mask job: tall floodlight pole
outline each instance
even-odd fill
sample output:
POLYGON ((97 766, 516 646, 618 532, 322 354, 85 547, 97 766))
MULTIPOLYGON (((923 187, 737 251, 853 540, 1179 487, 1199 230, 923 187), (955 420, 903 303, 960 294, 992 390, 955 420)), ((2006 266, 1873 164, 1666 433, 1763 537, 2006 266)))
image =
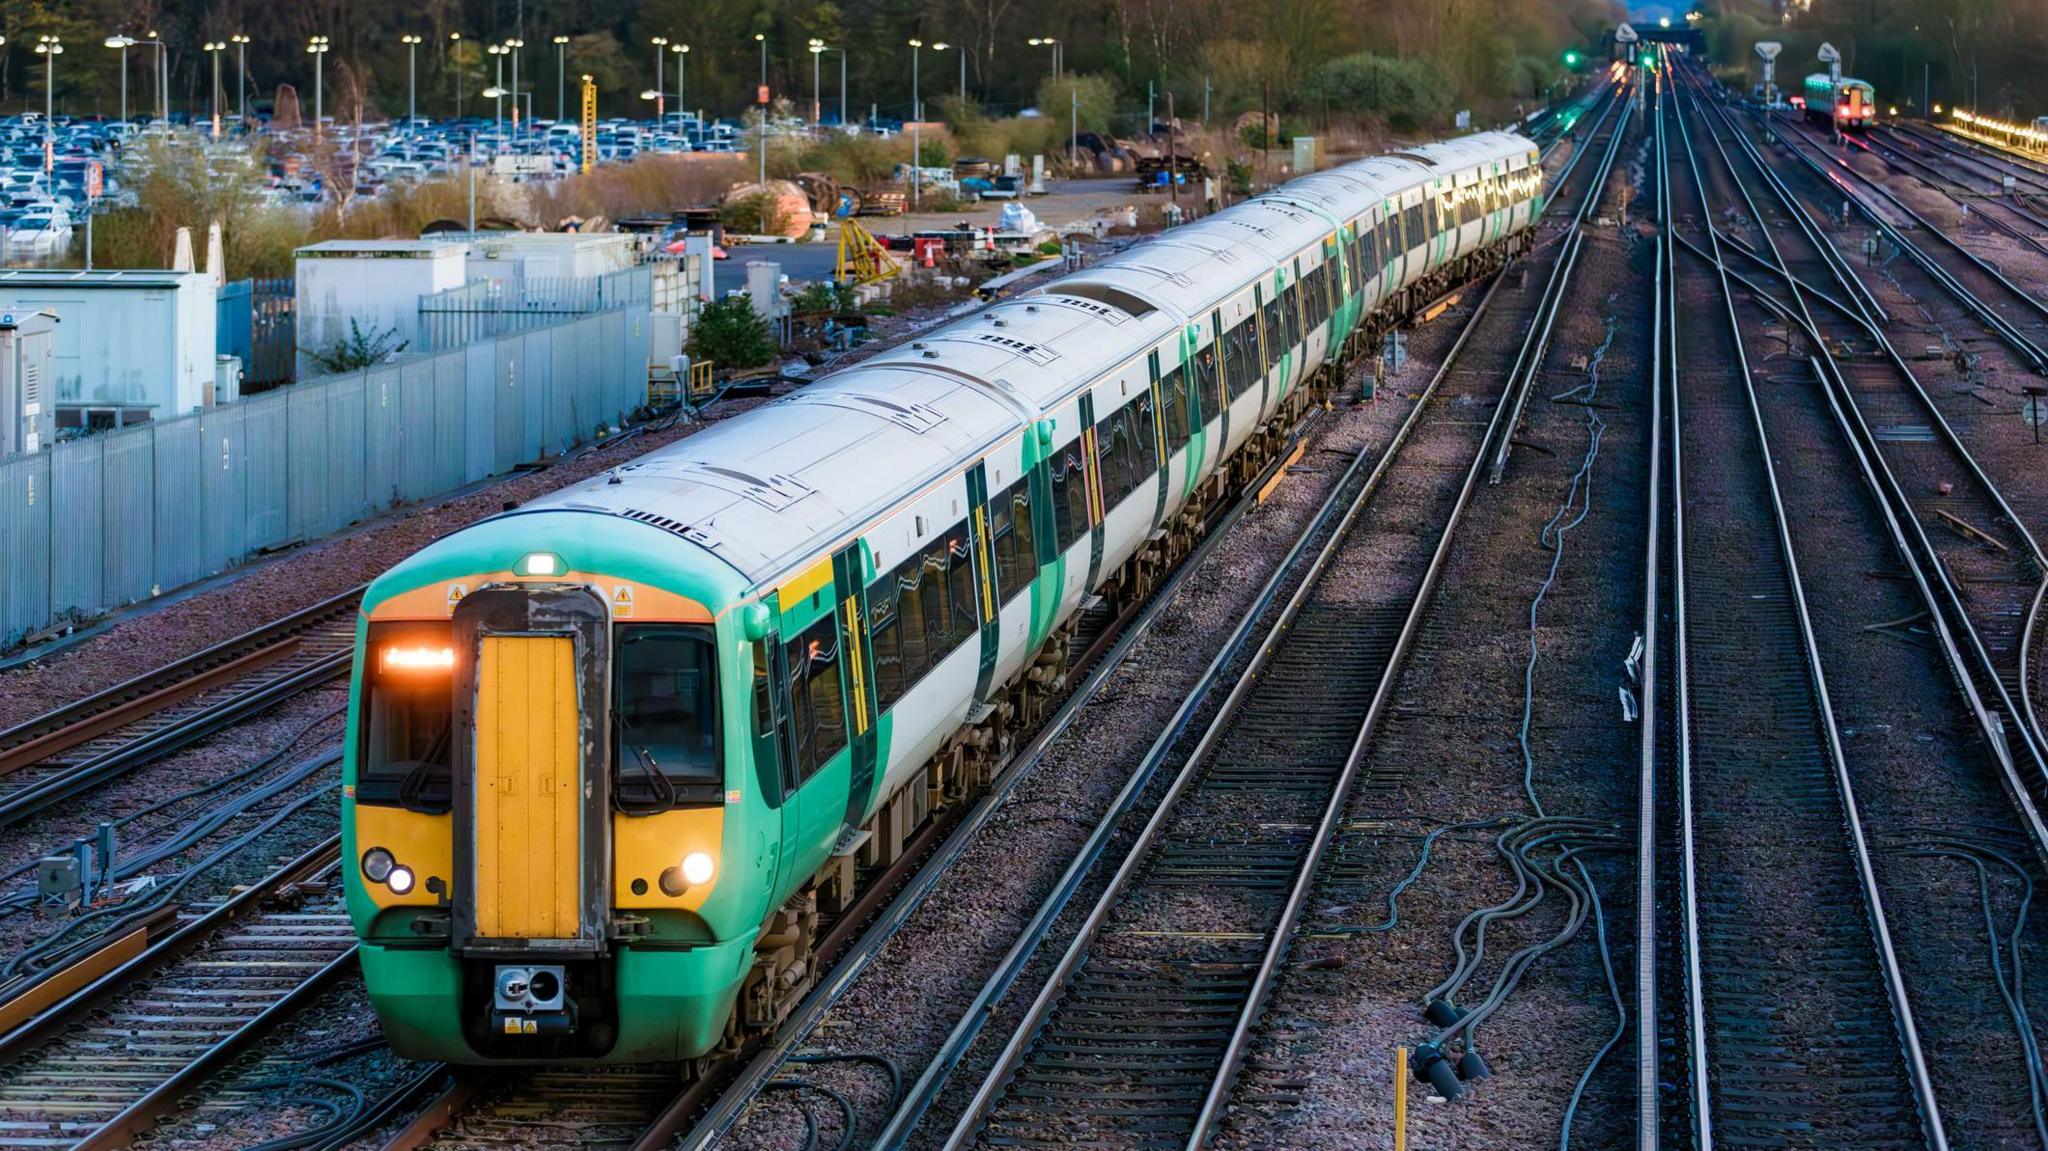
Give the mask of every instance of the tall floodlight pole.
POLYGON ((202 47, 212 59, 211 125, 213 137, 217 142, 221 136, 220 77, 220 53, 226 49, 227 45, 226 41, 206 41, 202 47))
POLYGON ((525 45, 523 38, 514 37, 505 41, 505 46, 512 63, 513 135, 517 139, 521 130, 521 118, 519 100, 520 87, 519 72, 521 51, 525 45))
POLYGON ((127 49, 137 43, 133 38, 123 35, 116 35, 105 38, 104 47, 119 50, 121 54, 120 111, 120 122, 125 126, 128 121, 128 72, 126 64, 127 49))
POLYGON ((676 98, 678 109, 678 132, 682 131, 682 125, 689 109, 685 101, 685 78, 687 54, 691 47, 685 43, 672 43, 668 50, 676 56, 677 64, 677 77, 676 98))
POLYGON ((503 70, 504 56, 510 50, 502 45, 494 44, 487 47, 487 52, 494 58, 495 70, 495 81, 492 88, 484 94, 494 99, 497 143, 493 146, 503 148, 503 98, 505 91, 503 84, 503 70))
POLYGON ((1056 81, 1061 77, 1060 53, 1060 42, 1057 38, 1045 37, 1033 37, 1026 42, 1032 47, 1045 47, 1049 49, 1051 60, 1051 76, 1056 81))
POLYGON ((316 92, 315 125, 316 139, 322 136, 324 129, 323 125, 324 89, 324 55, 332 49, 327 36, 313 36, 307 48, 308 53, 314 55, 316 64, 316 92))
POLYGON ((54 169, 54 59, 64 51, 58 36, 38 36, 38 42, 35 48, 36 53, 46 58, 46 112, 44 124, 44 167, 47 191, 54 191, 47 186, 54 169))
POLYGON ((759 149, 759 183, 765 190, 766 184, 765 167, 768 130, 768 118, 771 105, 769 101, 766 39, 764 33, 756 33, 754 37, 760 47, 760 87, 758 93, 760 108, 759 149))
POLYGON ((839 122, 843 130, 847 122, 847 89, 846 85, 847 53, 843 47, 837 50, 840 58, 839 122))
POLYGON ((808 40, 807 49, 813 57, 813 90, 812 123, 814 128, 820 126, 822 121, 821 104, 821 84, 820 75, 821 55, 826 49, 824 42, 816 37, 808 40))
POLYGON ((168 87, 165 74, 165 45, 156 31, 152 30, 145 34, 155 52, 157 76, 156 89, 156 127, 159 132, 168 131, 168 87))
POLYGON ((237 72, 238 80, 237 114, 241 132, 245 134, 250 130, 247 115, 246 50, 251 38, 244 34, 236 34, 230 37, 230 41, 235 44, 238 58, 237 72))
POLYGON ((666 36, 653 36, 650 42, 653 46, 656 65, 656 81, 653 88, 656 110, 656 126, 658 131, 665 123, 664 64, 665 50, 670 42, 666 36))
POLYGON ((407 34, 400 38, 408 49, 408 114, 405 134, 410 135, 416 130, 417 120, 416 85, 416 60, 418 46, 424 41, 422 36, 407 34))
POLYGON ((450 33, 450 55, 454 64, 456 79, 456 115, 459 120, 463 115, 463 72, 460 56, 462 35, 458 32, 450 33))
POLYGON ((921 171, 921 150, 919 108, 920 104, 919 87, 919 59, 923 43, 920 39, 912 38, 907 42, 913 49, 913 99, 911 109, 911 125, 913 140, 913 150, 911 168, 911 201, 913 209, 918 206, 921 171))
POLYGON ((566 113, 565 96, 566 50, 571 38, 565 35, 555 35, 551 39, 557 50, 558 62, 558 93, 557 124, 564 121, 566 113))

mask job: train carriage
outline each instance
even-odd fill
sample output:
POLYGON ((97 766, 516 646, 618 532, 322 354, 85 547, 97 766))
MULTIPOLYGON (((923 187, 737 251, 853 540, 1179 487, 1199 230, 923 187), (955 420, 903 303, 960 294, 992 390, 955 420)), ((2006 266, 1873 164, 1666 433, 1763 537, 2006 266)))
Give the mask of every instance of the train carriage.
POLYGON ((1534 145, 1511 133, 1484 133, 1310 176, 933 331, 759 409, 436 542, 377 579, 362 601, 344 770, 345 885, 369 993, 397 1052, 461 1063, 692 1059, 775 1024, 817 974, 808 954, 820 913, 848 899, 858 865, 888 864, 935 805, 962 801, 1009 742, 1057 696, 1076 620, 1101 600, 1137 597, 1199 537, 1202 517, 1265 460, 1338 359, 1432 296, 1523 248, 1542 199, 1534 145))
POLYGON ((1803 87, 1803 99, 1805 114, 1810 121, 1845 130, 1861 130, 1875 124, 1878 116, 1874 85, 1851 77, 1833 78, 1828 73, 1815 73, 1806 77, 1803 87))

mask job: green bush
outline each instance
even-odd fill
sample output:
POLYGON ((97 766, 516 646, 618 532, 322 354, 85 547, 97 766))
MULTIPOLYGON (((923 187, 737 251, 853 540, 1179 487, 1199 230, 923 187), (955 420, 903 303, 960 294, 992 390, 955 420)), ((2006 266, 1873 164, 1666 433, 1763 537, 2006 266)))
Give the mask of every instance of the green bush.
POLYGON ((1455 107, 1456 90, 1452 79, 1432 63, 1419 59, 1385 57, 1361 53, 1329 61, 1311 73, 1303 87, 1308 102, 1322 104, 1334 110, 1378 113, 1391 119, 1403 114, 1420 125, 1446 121, 1455 107))
POLYGON ((783 224, 777 198, 761 191, 731 198, 720 206, 720 218, 727 231, 743 235, 766 235, 779 234, 783 224))
POLYGON ((925 138, 918 143, 918 166, 932 168, 944 167, 952 163, 947 143, 944 139, 925 138))
POLYGON ((694 359, 708 361, 722 368, 751 368, 767 363, 775 353, 774 343, 766 324, 756 312, 751 300, 745 296, 729 296, 706 304, 693 321, 687 350, 694 359))
POLYGON ((356 319, 350 318, 350 334, 327 348, 310 352, 310 357, 326 374, 340 374, 362 370, 383 362, 409 346, 409 341, 398 339, 396 329, 364 331, 356 319))

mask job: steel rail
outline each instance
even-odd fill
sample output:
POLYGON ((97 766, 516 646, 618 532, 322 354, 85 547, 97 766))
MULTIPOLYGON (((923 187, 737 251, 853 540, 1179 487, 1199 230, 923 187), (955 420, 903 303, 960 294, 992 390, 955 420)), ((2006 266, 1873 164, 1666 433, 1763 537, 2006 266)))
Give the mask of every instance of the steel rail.
MULTIPOLYGON (((1069 730, 1136 643, 1147 635, 1184 586, 1256 501, 1255 493, 1285 464, 1291 453, 1283 448, 1260 474, 1244 485, 1242 495, 1210 525, 1201 544, 1181 562, 1138 611, 1051 718, 1016 754, 990 787, 967 812, 912 881, 851 947, 828 980, 821 982, 754 1055, 679 1146, 685 1151, 707 1147, 725 1134, 816 1025, 932 893, 957 860, 972 845, 1019 783, 1029 775, 1057 740, 1069 730)), ((633 1144, 634 1151, 668 1148, 707 1094, 693 1085, 662 1111, 633 1144)), ((1290 442, 1300 440, 1316 422, 1313 411, 1290 433, 1290 442)))
MULTIPOLYGON (((1683 957, 1688 1081, 1694 1151, 1713 1151, 1713 1106, 1707 1050, 1696 822, 1693 809, 1691 660, 1686 585, 1682 405, 1679 383, 1678 305, 1675 260, 1670 241, 1676 234, 1675 218, 1666 223, 1666 239, 1670 327, 1666 401, 1670 404, 1671 523, 1672 607, 1674 710, 1674 759, 1683 957)), ((1676 83, 1670 83, 1668 105, 1660 102, 1660 131, 1668 133, 1661 121, 1678 118, 1676 83)), ((1701 198, 1703 224, 1710 237, 1715 234, 1703 192, 1701 198)), ((1696 186, 1703 187, 1687 140, 1684 154, 1692 169, 1696 186)), ((1671 77, 1668 53, 1665 77, 1671 77)), ((1664 170, 1668 188, 1669 160, 1664 170)))
POLYGON ((59 1028, 74 1021, 98 1003, 148 973, 191 952, 277 895, 334 865, 339 858, 340 836, 331 837, 236 893, 231 898, 153 941, 142 951, 26 1019, 19 1027, 0 1035, 0 1064, 8 1063, 26 1053, 34 1045, 54 1037, 59 1028))
POLYGON ((273 649, 310 628, 319 626, 337 611, 355 606, 368 585, 360 585, 262 626, 220 642, 91 695, 60 706, 0 731, 0 774, 13 769, 30 743, 47 755, 104 734, 109 728, 98 727, 112 717, 133 718, 135 705, 210 676, 227 667, 239 665, 249 656, 273 649))
MULTIPOLYGON (((1534 379, 1540 373, 1557 316, 1561 308, 1583 244, 1585 224, 1600 203, 1623 137, 1626 133, 1633 86, 1632 82, 1621 85, 1609 109, 1622 111, 1610 131, 1607 146, 1582 199, 1568 221, 1564 250, 1552 267, 1538 311, 1538 320, 1530 326, 1509 378, 1508 395, 1510 402, 1507 432, 1494 446, 1487 483, 1500 484, 1534 379)), ((1575 153, 1571 160, 1574 166, 1582 154, 1575 153)), ((1560 177, 1560 188, 1569 170, 1560 177)))
POLYGON ((1666 344, 1670 337, 1667 321, 1675 301, 1667 267, 1671 260, 1671 207, 1668 194, 1663 108, 1666 70, 1657 73, 1653 138, 1658 240, 1652 280, 1651 393, 1645 533, 1645 580, 1641 623, 1642 655, 1638 685, 1639 740, 1636 878, 1635 1009, 1636 1031, 1636 1151, 1658 1151, 1661 1138, 1660 1035, 1657 969, 1659 917, 1656 896, 1658 868, 1658 701, 1659 639, 1663 628, 1660 578, 1663 553, 1664 506, 1663 427, 1665 416, 1664 389, 1674 364, 1666 344))
MULTIPOLYGON (((1744 393, 1760 451, 1760 460, 1772 511, 1772 530, 1785 573, 1788 597, 1797 623, 1803 660, 1819 714, 1819 724, 1871 932, 1874 950, 1892 1012, 1914 1098, 1929 1145, 1937 1151, 1946 1151, 1948 1140, 1882 902, 1819 651, 1793 541, 1792 532, 1744 343, 1732 287, 1723 262, 1717 260, 1715 268, 1744 393)), ((1710 203, 1681 108, 1678 124, 1702 205, 1710 203)), ((1692 758, 1690 725, 1681 728, 1684 758, 1692 758)), ((1718 255, 1719 238, 1709 225, 1709 238, 1718 255)), ((1702 1151, 1711 1146, 1711 1134, 1703 1130, 1702 1151)), ((1683 597, 1682 586, 1674 592, 1683 597)))

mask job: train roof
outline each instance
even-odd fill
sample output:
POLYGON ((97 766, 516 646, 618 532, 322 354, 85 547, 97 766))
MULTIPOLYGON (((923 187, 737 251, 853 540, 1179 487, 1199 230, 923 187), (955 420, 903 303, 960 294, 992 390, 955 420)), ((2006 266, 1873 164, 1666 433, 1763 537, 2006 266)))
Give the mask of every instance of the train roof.
POLYGON ((1350 221, 1384 199, 1478 165, 1509 164, 1535 147, 1515 133, 1493 132, 1422 146, 1315 174, 1131 248, 1028 295, 994 304, 829 375, 742 418, 725 421, 591 479, 532 501, 512 514, 567 510, 613 514, 661 528, 720 558, 755 587, 766 586, 827 541, 847 538, 895 506, 1011 436, 1091 383, 1168 338, 1184 320, 1204 315, 1257 272, 1319 242, 1337 221, 1350 221))
POLYGON ((756 585, 812 553, 818 540, 834 538, 928 484, 958 461, 980 453, 1023 426, 1014 409, 986 388, 938 371, 905 366, 862 364, 762 407, 777 417, 730 419, 578 484, 530 501, 512 515, 545 511, 592 511, 617 515, 662 527, 718 557, 756 585))

